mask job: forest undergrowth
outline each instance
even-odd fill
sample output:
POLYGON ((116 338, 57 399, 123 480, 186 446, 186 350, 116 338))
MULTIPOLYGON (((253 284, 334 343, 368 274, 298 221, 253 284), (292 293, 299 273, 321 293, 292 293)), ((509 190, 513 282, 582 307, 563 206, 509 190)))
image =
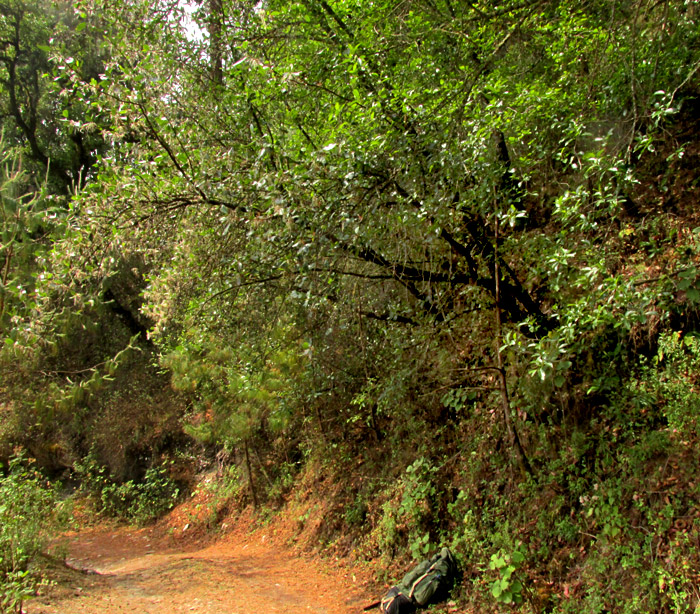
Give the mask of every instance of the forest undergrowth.
POLYGON ((0 4, 0 150, 0 463, 0 585, 6 597, 0 612, 16 612, 41 579, 39 552, 61 523, 72 496, 87 497, 96 514, 143 524, 158 522, 186 499, 199 502, 188 523, 193 531, 214 532, 249 507, 261 522, 291 522, 300 544, 371 566, 381 582, 395 582, 412 563, 448 545, 460 561, 462 578, 453 595, 458 608, 473 612, 681 614, 700 611, 700 401, 700 142, 700 8, 692 0, 505 0, 501 2, 318 0, 267 0, 254 5, 218 0, 185 6, 164 0, 14 0, 0 4))

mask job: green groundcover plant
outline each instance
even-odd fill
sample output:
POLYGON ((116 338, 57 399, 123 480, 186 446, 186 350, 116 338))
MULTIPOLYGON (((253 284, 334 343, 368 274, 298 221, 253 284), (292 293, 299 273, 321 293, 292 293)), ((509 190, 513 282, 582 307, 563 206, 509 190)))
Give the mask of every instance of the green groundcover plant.
POLYGON ((37 558, 45 548, 52 529, 56 528, 60 520, 62 506, 57 506, 57 490, 37 471, 33 469, 30 462, 24 456, 18 456, 10 460, 8 467, 0 468, 0 614, 22 612, 22 601, 34 593, 41 580, 37 565, 37 558))

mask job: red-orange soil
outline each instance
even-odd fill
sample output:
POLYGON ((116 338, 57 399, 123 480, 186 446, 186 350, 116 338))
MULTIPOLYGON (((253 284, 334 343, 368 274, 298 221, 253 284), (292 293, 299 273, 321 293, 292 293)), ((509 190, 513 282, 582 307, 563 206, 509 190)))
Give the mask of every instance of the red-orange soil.
POLYGON ((164 526, 142 529, 105 526, 87 529, 66 536, 67 562, 72 571, 63 573, 61 581, 24 605, 26 614, 114 614, 118 613, 199 614, 247 614, 251 613, 318 614, 357 614, 376 597, 350 566, 340 567, 332 561, 293 551, 271 530, 251 530, 242 519, 241 524, 215 541, 187 541, 185 533, 169 530, 164 526))

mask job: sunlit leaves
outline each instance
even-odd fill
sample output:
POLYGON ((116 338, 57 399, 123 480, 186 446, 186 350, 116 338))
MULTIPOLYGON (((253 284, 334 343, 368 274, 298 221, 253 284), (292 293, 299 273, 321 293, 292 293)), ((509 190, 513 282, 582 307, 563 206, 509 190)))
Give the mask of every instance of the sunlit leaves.
MULTIPOLYGON (((438 328, 444 334, 490 336, 495 307, 505 314, 505 325, 529 337, 512 356, 531 377, 560 389, 590 337, 606 327, 628 332, 654 310, 654 289, 638 283, 640 269, 619 271, 619 244, 634 237, 634 224, 618 228, 638 182, 632 160, 653 148, 653 127, 674 112, 674 96, 694 67, 685 50, 678 57, 668 43, 692 32, 693 14, 645 2, 531 4, 522 2, 442 4, 270 0, 254 9, 230 2, 224 8, 221 82, 211 78, 212 55, 204 7, 193 14, 201 33, 188 29, 188 16, 170 3, 133 2, 100 5, 114 58, 97 84, 84 91, 110 116, 109 129, 115 148, 102 158, 99 179, 85 194, 78 225, 111 258, 120 251, 141 253, 149 269, 145 309, 154 321, 153 336, 166 345, 215 333, 237 347, 248 339, 264 355, 264 333, 289 318, 332 347, 320 331, 327 321, 366 317, 399 348, 404 341, 396 323, 438 328), (661 82, 652 86, 650 69, 661 82), (496 258, 500 276, 496 293, 496 258)), ((109 271, 107 259, 95 269, 109 271)))

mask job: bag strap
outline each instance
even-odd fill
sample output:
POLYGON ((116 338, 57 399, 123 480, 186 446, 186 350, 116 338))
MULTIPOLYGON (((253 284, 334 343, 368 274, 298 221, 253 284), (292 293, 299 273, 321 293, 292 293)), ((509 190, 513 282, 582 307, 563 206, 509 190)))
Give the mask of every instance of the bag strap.
POLYGON ((397 593, 389 596, 385 596, 379 603, 381 611, 386 612, 388 606, 403 593, 397 592, 397 593))
POLYGON ((433 572, 435 568, 440 561, 440 558, 431 565, 425 573, 415 580, 410 589, 409 594, 409 598, 413 601, 415 601, 414 596, 415 591, 421 581, 422 581, 433 572))

